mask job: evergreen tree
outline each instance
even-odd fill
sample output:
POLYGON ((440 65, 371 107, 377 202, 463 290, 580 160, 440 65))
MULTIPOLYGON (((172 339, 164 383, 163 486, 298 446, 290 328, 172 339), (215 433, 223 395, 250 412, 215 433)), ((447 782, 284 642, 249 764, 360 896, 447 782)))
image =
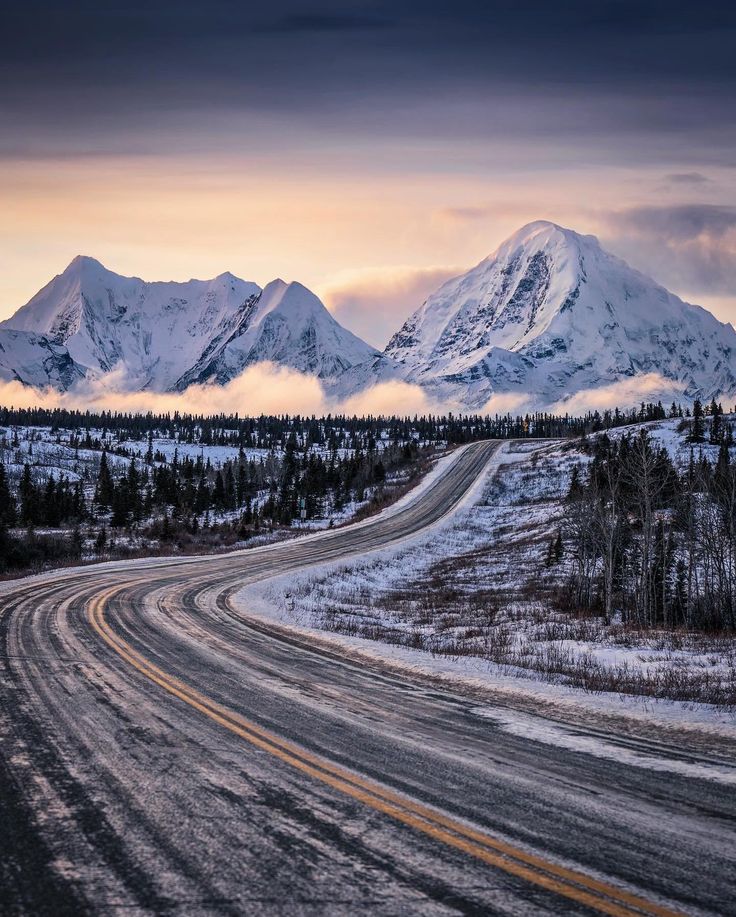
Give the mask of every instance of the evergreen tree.
POLYGON ((95 495, 95 501, 103 511, 111 508, 113 499, 114 485, 111 473, 109 468, 106 450, 103 450, 101 458, 95 495))
POLYGON ((688 439, 689 443, 698 444, 704 443, 705 439, 704 413, 700 400, 695 400, 693 408, 693 417, 688 439))
POLYGON ((33 481, 29 463, 25 463, 23 470, 19 487, 19 494, 21 506, 20 518, 22 523, 26 525, 32 525, 37 522, 39 511, 39 497, 33 481))
POLYGON ((5 466, 0 460, 0 526, 14 526, 17 520, 17 509, 15 499, 11 493, 7 478, 5 466))
POLYGON ((559 564, 562 560, 564 547, 563 546, 562 532, 558 529, 557 535, 554 542, 554 560, 555 564, 559 564))

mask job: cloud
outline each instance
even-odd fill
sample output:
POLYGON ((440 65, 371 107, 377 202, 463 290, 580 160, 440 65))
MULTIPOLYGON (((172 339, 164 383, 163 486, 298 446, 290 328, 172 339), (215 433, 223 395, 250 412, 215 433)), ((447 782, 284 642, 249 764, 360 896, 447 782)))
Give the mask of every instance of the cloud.
POLYGON ((394 380, 378 384, 343 401, 340 405, 340 411, 348 415, 387 415, 410 416, 415 414, 444 413, 454 408, 450 406, 443 406, 431 400, 424 389, 416 385, 394 380))
POLYGON ((269 363, 260 363, 248 368, 240 375, 223 386, 214 384, 193 385, 183 393, 142 391, 125 391, 126 381, 120 374, 112 373, 102 378, 84 380, 70 391, 60 393, 52 389, 40 390, 26 387, 15 381, 0 383, 0 403, 20 407, 39 405, 49 408, 59 407, 96 411, 103 410, 141 412, 179 412, 210 414, 238 412, 242 415, 273 414, 281 413, 322 414, 330 410, 318 378, 269 363))
POLYGON ((579 415, 589 411, 610 409, 617 407, 624 409, 637 406, 643 401, 679 399, 684 392, 685 384, 667 378, 657 373, 647 373, 633 378, 629 378, 595 388, 579 391, 562 399, 549 408, 550 413, 579 415))
POLYGON ((390 20, 371 16, 363 16, 342 12, 338 13, 295 13, 284 16, 271 23, 256 27, 254 31, 265 33, 273 32, 281 33, 340 32, 371 30, 388 28, 394 25, 390 20))
POLYGON ((521 413, 532 409, 531 395, 522 393, 495 393, 477 413, 491 415, 498 414, 503 415, 508 413, 513 414, 521 413))
POLYGON ((706 176, 698 172, 685 172, 683 173, 672 173, 666 176, 667 180, 676 184, 685 184, 698 185, 711 182, 711 180, 706 176))
POLYGON ((436 212, 436 216, 442 221, 447 221, 451 223, 458 222, 474 221, 489 218, 499 211, 497 207, 485 206, 466 206, 464 207, 448 207, 440 209, 436 212))
POLYGON ((0 404, 17 408, 38 407, 99 411, 171 413, 176 412, 205 415, 238 413, 242 415, 277 414, 285 413, 322 416, 328 413, 344 413, 348 415, 407 415, 455 411, 459 408, 455 403, 441 404, 432 400, 421 387, 400 381, 391 381, 380 383, 344 400, 327 397, 318 378, 266 362, 247 368, 243 373, 223 386, 212 383, 191 386, 184 392, 126 391, 129 382, 123 374, 113 372, 96 379, 85 379, 71 390, 62 393, 53 389, 36 389, 15 381, 0 382, 0 404))
POLYGON ((0 381, 0 404, 5 407, 12 407, 18 409, 37 407, 51 409, 59 407, 66 407, 73 409, 76 405, 69 403, 65 395, 53 389, 39 389, 24 385, 17 380, 5 381, 0 381))
POLYGON ((321 297, 336 319, 377 348, 383 348, 393 333, 399 329, 408 315, 421 305, 426 298, 447 280, 462 272, 461 268, 441 267, 419 269, 408 267, 378 268, 343 273, 319 290, 321 297))
POLYGON ((671 242, 682 242, 705 236, 714 239, 721 238, 736 226, 736 206, 702 203, 655 207, 634 207, 611 215, 610 219, 613 224, 644 235, 656 234, 671 242))
POLYGON ((655 207, 636 207, 608 214, 605 218, 609 230, 602 234, 606 245, 637 267, 683 296, 703 299, 710 294, 733 296, 736 285, 736 206, 702 203, 655 207))

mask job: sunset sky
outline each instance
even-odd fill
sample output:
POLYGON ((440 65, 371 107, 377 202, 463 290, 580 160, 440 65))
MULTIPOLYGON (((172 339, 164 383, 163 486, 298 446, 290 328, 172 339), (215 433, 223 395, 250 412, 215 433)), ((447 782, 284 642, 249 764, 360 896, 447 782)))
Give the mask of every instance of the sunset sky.
POLYGON ((684 297, 707 306, 722 319, 736 321, 736 8, 733 4, 570 0, 334 2, 253 4, 240 2, 9 2, 0 14, 0 319, 8 316, 79 253, 93 255, 114 271, 155 279, 209 277, 226 270, 262 284, 276 276, 299 280, 317 291, 345 324, 378 346, 442 279, 481 260, 522 223, 543 217, 600 237, 604 244, 684 297))

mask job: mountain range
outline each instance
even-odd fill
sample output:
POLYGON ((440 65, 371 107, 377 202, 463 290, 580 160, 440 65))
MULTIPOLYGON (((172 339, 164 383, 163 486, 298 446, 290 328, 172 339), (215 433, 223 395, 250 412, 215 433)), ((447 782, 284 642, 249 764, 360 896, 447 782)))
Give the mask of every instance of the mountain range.
POLYGON ((422 386, 434 400, 480 410, 493 396, 512 394, 541 409, 557 403, 574 394, 630 380, 650 385, 649 397, 728 397, 736 393, 736 332, 705 309, 687 303, 604 250, 595 238, 540 220, 522 228, 470 271, 445 283, 410 316, 381 353, 341 326, 313 293, 299 283, 274 280, 263 288, 227 273, 208 281, 149 282, 112 273, 94 259, 80 256, 0 326, 0 380, 16 379, 27 385, 73 391, 82 380, 104 378, 122 390, 183 391, 194 383, 224 384, 263 360, 318 377, 335 401, 383 381, 401 380, 422 386))

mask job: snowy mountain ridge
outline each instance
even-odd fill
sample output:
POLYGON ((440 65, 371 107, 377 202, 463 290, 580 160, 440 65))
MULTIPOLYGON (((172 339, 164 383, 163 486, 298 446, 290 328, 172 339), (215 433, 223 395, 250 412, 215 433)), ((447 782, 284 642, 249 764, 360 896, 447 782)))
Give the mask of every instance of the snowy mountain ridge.
POLYGON ((479 407, 496 393, 526 394, 533 403, 544 407, 575 393, 653 373, 670 382, 672 390, 688 398, 730 394, 736 390, 736 331, 699 306, 689 305, 602 248, 594 236, 584 236, 542 220, 523 227, 473 269, 441 286, 404 324, 389 343, 384 354, 401 365, 403 375, 448 397, 461 394, 464 405, 479 407))
POLYGON ((729 397, 736 394, 736 331, 703 308, 686 303, 603 249, 596 239, 542 220, 521 228, 474 268, 442 285, 403 323, 382 354, 340 325, 315 295, 301 284, 276 279, 262 288, 226 272, 211 280, 151 282, 115 274, 90 257, 78 257, 0 327, 0 380, 14 379, 33 386, 71 390, 81 379, 111 376, 122 390, 183 391, 194 383, 225 384, 256 363, 267 361, 319 377, 329 397, 338 401, 384 381, 401 380, 421 386, 433 400, 468 409, 481 409, 496 395, 512 394, 537 409, 562 404, 575 394, 627 382, 639 383, 636 399, 729 397))
MULTIPOLYGON (((375 350, 341 327, 315 295, 299 284, 275 280, 264 289, 226 272, 211 280, 191 280, 187 282, 149 282, 112 273, 94 259, 80 256, 0 327, 33 334, 55 348, 56 355, 72 361, 77 370, 72 374, 46 373, 36 360, 34 372, 17 372, 15 376, 30 384, 68 388, 78 375, 97 377, 115 371, 121 375, 120 383, 126 390, 180 391, 192 383, 212 379, 223 384, 253 363, 270 360, 321 378, 373 357, 375 350)), ((26 357, 19 352, 17 362, 25 367, 26 357)), ((14 377, 0 366, 1 378, 14 377)))

